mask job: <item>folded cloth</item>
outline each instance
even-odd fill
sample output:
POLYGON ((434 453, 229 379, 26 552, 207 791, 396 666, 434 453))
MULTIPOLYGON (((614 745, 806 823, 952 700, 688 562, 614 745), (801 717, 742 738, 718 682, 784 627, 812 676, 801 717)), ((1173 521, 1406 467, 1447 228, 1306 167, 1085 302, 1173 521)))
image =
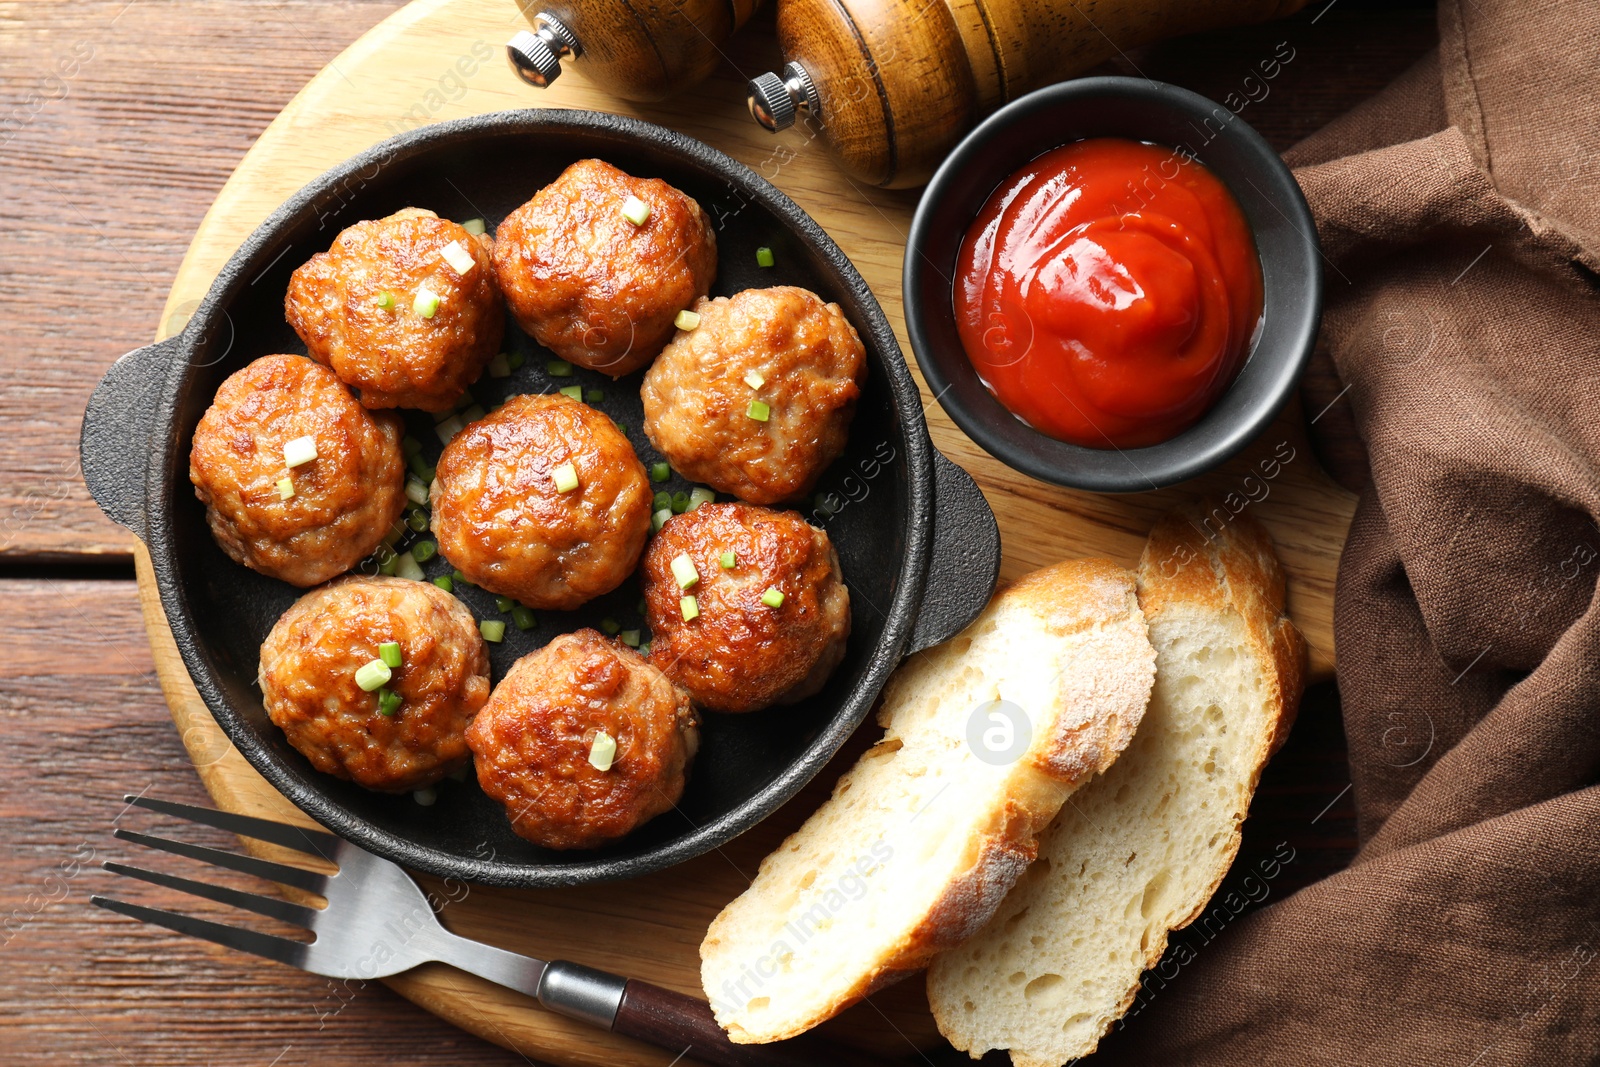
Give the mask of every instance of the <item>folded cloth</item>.
POLYGON ((1377 97, 1298 146, 1289 157, 1314 212, 1328 265, 1324 336, 1369 455, 1370 471, 1341 564, 1335 608, 1338 671, 1362 845, 1351 868, 1236 922, 1195 955, 1094 1062, 1153 1064, 1575 1064, 1600 1063, 1600 609, 1594 601, 1600 565, 1600 63, 1600 4, 1592 0, 1440 0, 1440 48, 1377 97))

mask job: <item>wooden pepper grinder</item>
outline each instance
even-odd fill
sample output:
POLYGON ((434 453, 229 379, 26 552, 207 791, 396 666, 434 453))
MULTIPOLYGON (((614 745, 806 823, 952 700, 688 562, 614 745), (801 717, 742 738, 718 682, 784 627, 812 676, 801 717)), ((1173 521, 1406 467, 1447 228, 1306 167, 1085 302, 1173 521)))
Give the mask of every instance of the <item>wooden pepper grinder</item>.
POLYGON ((786 64, 781 74, 765 73, 749 81, 748 100, 752 116, 770 131, 786 129, 802 111, 816 118, 844 168, 862 181, 891 189, 925 184, 940 161, 982 115, 1040 86, 1067 79, 1120 52, 1158 39, 1277 18, 1299 10, 1308 0, 780 0, 777 18, 779 41, 786 64))
POLYGON ((564 58, 581 61, 585 73, 614 95, 638 102, 658 101, 706 77, 720 61, 722 44, 758 10, 761 0, 559 0, 547 0, 530 19, 535 30, 519 32, 507 46, 508 58, 520 77, 543 89, 560 75, 564 58))

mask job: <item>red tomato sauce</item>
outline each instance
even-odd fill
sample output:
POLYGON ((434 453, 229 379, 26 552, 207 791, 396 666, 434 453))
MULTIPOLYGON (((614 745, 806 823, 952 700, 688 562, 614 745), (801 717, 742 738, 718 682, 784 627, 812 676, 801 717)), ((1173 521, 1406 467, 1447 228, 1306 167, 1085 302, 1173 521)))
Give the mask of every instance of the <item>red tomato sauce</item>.
POLYGON ((1012 175, 992 194, 965 236, 957 266, 953 300, 963 347, 981 379, 1001 403, 1030 426, 1052 437, 1092 448, 1123 448, 1153 445, 1174 436, 1197 420, 1232 382, 1247 353, 1263 307, 1261 271, 1250 229, 1232 193, 1206 168, 1168 148, 1116 138, 1093 138, 1043 154, 1012 175))

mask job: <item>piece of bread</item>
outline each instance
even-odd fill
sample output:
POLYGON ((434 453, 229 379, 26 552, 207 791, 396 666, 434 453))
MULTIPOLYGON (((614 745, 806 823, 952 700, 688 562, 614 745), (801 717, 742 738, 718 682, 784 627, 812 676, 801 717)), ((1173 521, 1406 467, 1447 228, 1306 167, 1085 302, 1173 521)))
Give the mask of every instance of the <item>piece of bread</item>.
POLYGON ((1153 685, 1154 659, 1131 573, 1105 560, 1065 562, 1033 573, 997 596, 973 624, 955 639, 909 660, 890 680, 877 717, 886 734, 837 784, 830 798, 762 864, 754 883, 713 921, 701 947, 703 985, 719 1020, 735 1043, 757 1043, 787 1038, 813 1027, 881 987, 922 967, 932 955, 979 930, 1036 853, 1037 837, 1072 791, 1111 764, 1133 735, 1153 685))
POLYGON ((1209 529, 1198 511, 1167 516, 1153 530, 1138 568, 1139 595, 1158 657, 1155 691, 1134 741, 1109 772, 1076 793, 1043 837, 1038 858, 979 935, 932 961, 926 985, 940 1032, 976 1059, 989 1049, 1008 1049, 1016 1067, 1055 1067, 1088 1054, 1134 1001, 1143 971, 1160 960, 1170 931, 1196 919, 1234 860, 1249 805, 1265 761, 1287 735, 1303 689, 1306 643, 1285 615, 1285 581, 1267 534, 1246 515, 1209 529))

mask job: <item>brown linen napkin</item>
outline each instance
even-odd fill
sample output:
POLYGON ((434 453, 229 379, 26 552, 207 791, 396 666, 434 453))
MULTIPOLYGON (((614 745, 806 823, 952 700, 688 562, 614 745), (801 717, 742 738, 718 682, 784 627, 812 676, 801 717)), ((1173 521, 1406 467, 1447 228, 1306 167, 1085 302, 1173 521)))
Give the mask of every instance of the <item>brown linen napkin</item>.
POLYGON ((1600 4, 1592 0, 1440 0, 1440 49, 1376 98, 1298 146, 1290 156, 1316 217, 1328 264, 1324 341, 1343 383, 1372 468, 1341 564, 1336 605, 1339 679, 1363 847, 1351 868, 1239 921, 1197 952, 1093 1062, 1152 1064, 1575 1064, 1600 1062, 1600 617, 1594 598, 1600 559, 1600 147, 1600 4))

